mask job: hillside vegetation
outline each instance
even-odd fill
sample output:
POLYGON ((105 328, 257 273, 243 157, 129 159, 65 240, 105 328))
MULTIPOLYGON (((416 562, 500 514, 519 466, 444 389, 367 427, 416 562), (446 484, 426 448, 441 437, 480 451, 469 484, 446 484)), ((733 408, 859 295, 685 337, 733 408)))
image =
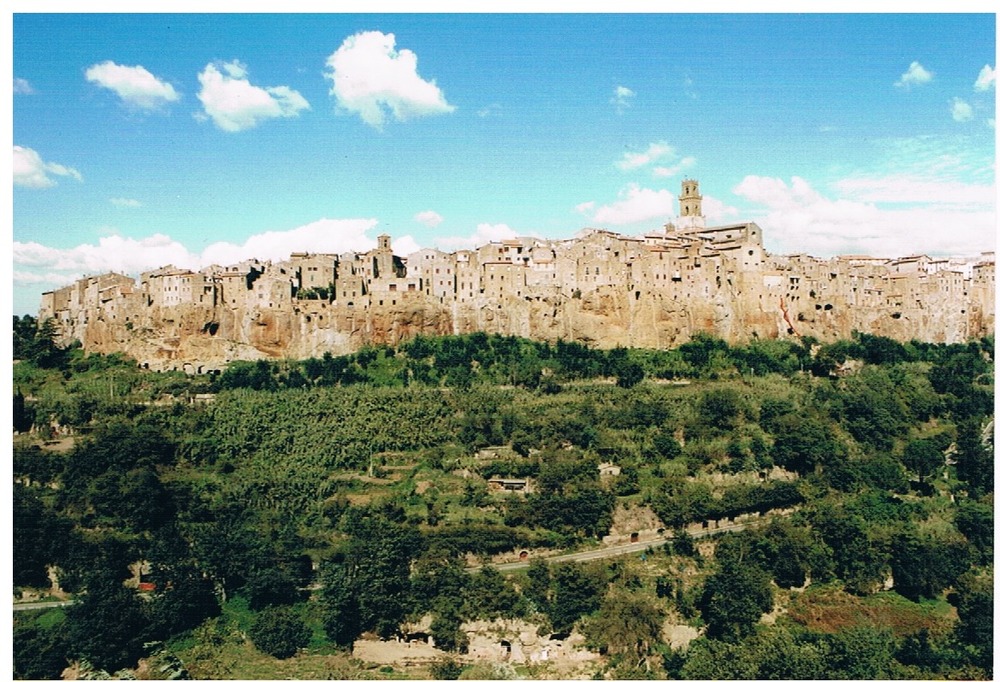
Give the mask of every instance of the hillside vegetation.
POLYGON ((14 677, 55 679, 71 664, 78 675, 138 674, 146 678, 266 678, 559 677, 567 672, 541 661, 491 669, 467 660, 468 622, 501 619, 530 623, 542 634, 578 634, 600 658, 585 673, 607 677, 784 679, 949 678, 992 678, 993 490, 993 338, 961 345, 903 343, 864 334, 820 348, 814 341, 760 341, 738 348, 704 335, 671 351, 620 349, 600 352, 575 343, 547 344, 489 335, 414 339, 402 345, 301 361, 234 363, 217 376, 141 372, 129 359, 54 347, 50 328, 14 318, 14 594, 72 598, 66 609, 14 612, 14 677), (358 638, 393 638, 423 619, 442 656, 430 666, 368 665, 350 654, 358 638), (581 563, 548 563, 542 558, 593 547, 629 519, 654 519, 640 530, 669 541, 643 553, 581 563), (754 518, 744 532, 692 537, 689 529, 754 518), (524 552, 532 558, 529 568, 502 574, 489 563, 524 552), (685 625, 699 634, 688 646, 673 646, 664 632, 685 625), (490 479, 528 481, 526 492, 499 491, 490 479))

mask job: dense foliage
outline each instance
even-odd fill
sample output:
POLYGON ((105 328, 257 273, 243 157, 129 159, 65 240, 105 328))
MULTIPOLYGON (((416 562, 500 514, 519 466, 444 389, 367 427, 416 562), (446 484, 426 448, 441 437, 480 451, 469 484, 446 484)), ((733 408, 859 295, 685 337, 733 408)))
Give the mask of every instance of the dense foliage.
MULTIPOLYGON (((572 342, 549 344, 489 335, 414 339, 396 348, 367 348, 351 356, 292 361, 233 363, 218 377, 144 372, 121 356, 88 356, 55 345, 50 329, 17 317, 14 326, 14 592, 50 589, 52 578, 76 600, 68 609, 15 614, 15 676, 53 679, 74 660, 102 672, 134 667, 141 656, 164 656, 166 668, 226 676, 219 652, 255 644, 254 655, 298 660, 312 650, 349 654, 352 643, 366 631, 387 638, 426 617, 437 648, 459 656, 468 645, 464 622, 521 617, 558 636, 581 631, 615 677, 768 678, 987 677, 992 675, 993 339, 957 345, 902 343, 865 334, 822 346, 813 341, 759 341, 740 347, 703 335, 673 350, 593 349, 572 342), (596 546, 624 516, 653 513, 666 545, 631 558, 548 564, 541 555, 596 546), (665 621, 703 628, 689 648, 673 652, 660 638, 665 621), (520 553, 530 556, 530 567, 512 575, 470 565, 520 553), (778 604, 786 614, 765 627, 761 618, 778 604), (719 535, 728 523, 746 523, 745 532, 719 535)), ((435 664, 442 678, 462 672, 453 659, 435 664)))

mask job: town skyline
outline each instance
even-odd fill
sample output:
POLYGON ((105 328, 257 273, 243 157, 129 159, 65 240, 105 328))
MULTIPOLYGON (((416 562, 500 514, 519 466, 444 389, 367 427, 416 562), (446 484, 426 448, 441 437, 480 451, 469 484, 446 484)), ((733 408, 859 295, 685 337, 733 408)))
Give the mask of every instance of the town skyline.
POLYGON ((377 234, 390 234, 398 256, 426 247, 452 251, 519 236, 568 240, 589 227, 638 236, 676 219, 681 179, 699 179, 710 224, 757 221, 772 253, 969 256, 995 248, 995 15, 935 15, 359 15, 134 15, 20 14, 13 16, 14 313, 36 313, 40 294, 92 274, 113 271, 134 275, 167 264, 194 269, 248 259, 281 260, 292 252, 337 253, 374 249, 377 234), (53 37, 86 33, 87 41, 53 41, 53 37))

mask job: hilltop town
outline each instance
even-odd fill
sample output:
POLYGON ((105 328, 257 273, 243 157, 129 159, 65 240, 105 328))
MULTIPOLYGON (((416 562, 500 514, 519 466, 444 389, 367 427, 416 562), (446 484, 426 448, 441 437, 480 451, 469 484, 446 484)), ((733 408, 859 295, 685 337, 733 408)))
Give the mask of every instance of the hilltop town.
POLYGON ((252 260, 194 271, 168 265, 133 278, 116 272, 91 276, 42 296, 39 319, 54 318, 61 342, 79 341, 87 352, 125 352, 150 369, 177 369, 196 374, 219 369, 231 360, 347 354, 369 344, 393 344, 414 336, 483 332, 515 335, 543 341, 572 340, 603 348, 619 346, 670 348, 703 331, 735 343, 760 338, 811 336, 823 342, 843 338, 858 330, 902 340, 954 343, 994 333, 995 261, 992 251, 972 259, 939 259, 921 255, 893 258, 854 254, 824 260, 807 255, 776 255, 764 251, 762 228, 753 222, 714 226, 706 225, 697 180, 683 181, 677 223, 638 238, 595 229, 567 241, 525 237, 449 253, 427 248, 402 258, 393 254, 390 235, 379 235, 376 248, 365 253, 293 253, 283 262, 252 260))

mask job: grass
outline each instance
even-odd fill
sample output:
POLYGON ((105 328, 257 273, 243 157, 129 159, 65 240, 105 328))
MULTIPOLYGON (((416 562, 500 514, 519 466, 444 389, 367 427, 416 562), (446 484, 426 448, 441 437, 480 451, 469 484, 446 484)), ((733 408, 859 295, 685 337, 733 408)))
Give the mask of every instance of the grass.
POLYGON ((825 585, 804 592, 795 596, 789 605, 787 616, 794 622, 816 632, 833 633, 849 627, 870 625, 888 627, 898 636, 908 636, 925 629, 933 632, 950 628, 957 616, 955 610, 943 599, 923 600, 917 604, 894 592, 884 592, 864 597, 847 594, 835 586, 825 585))

